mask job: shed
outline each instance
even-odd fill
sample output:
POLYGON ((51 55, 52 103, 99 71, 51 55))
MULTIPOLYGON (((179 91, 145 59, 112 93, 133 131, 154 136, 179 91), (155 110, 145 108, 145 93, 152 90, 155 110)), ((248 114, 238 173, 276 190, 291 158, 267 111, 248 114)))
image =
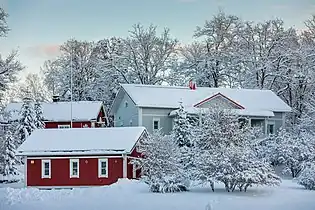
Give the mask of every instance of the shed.
POLYGON ((139 177, 140 173, 130 162, 133 158, 140 158, 141 154, 137 152, 136 147, 138 141, 147 135, 144 127, 117 127, 113 128, 83 128, 61 129, 39 129, 34 131, 18 149, 17 154, 25 158, 25 186, 44 188, 68 188, 90 186, 108 185, 114 183, 120 178, 127 178, 131 179, 139 177))

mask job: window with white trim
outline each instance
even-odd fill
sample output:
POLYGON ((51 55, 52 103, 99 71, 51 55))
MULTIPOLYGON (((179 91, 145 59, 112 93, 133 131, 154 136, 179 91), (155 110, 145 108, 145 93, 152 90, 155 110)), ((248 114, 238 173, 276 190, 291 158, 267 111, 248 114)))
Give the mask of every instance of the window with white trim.
POLYGON ((79 159, 70 159, 70 178, 79 178, 79 159))
POLYGON ((51 178, 51 161, 49 160, 42 160, 42 164, 41 177, 44 178, 51 178))
POLYGON ((153 131, 159 130, 160 128, 160 118, 153 118, 153 131))
POLYGON ((267 124, 267 134, 275 134, 275 125, 273 124, 267 124))
POLYGON ((98 162, 98 176, 101 177, 106 177, 107 179, 108 175, 108 160, 107 158, 105 159, 99 159, 98 162))
POLYGON ((70 125, 68 124, 64 125, 58 125, 59 130, 60 129, 63 129, 70 128, 70 125))

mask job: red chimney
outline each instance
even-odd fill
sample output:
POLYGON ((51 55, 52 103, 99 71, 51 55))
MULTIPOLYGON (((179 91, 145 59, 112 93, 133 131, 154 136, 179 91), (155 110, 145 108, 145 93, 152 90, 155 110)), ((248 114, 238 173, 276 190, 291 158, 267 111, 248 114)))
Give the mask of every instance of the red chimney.
POLYGON ((196 89, 196 85, 191 79, 189 82, 189 87, 191 90, 195 90, 196 89))

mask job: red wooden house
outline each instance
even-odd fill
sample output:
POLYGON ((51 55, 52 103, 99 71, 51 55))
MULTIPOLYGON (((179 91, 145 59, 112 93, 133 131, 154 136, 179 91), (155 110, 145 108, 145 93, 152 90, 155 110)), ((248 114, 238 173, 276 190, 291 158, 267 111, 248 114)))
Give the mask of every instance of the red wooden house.
MULTIPOLYGON (((94 127, 105 127, 108 122, 106 113, 102 101, 76 101, 72 102, 72 113, 71 110, 71 102, 66 102, 55 101, 48 103, 45 102, 41 103, 42 107, 44 120, 45 124, 45 128, 71 128, 71 116, 73 121, 72 126, 73 128, 94 127)), ((22 103, 11 103, 7 105, 6 110, 11 116, 11 120, 15 121, 19 119, 19 113, 21 109, 22 103)))
POLYGON ((18 155, 25 157, 25 184, 30 187, 49 188, 66 188, 107 185, 114 183, 120 178, 138 178, 140 174, 130 162, 134 158, 139 158, 140 154, 136 150, 136 145, 139 140, 147 135, 144 127, 119 127, 117 128, 93 128, 87 129, 83 128, 63 129, 43 129, 35 130, 30 136, 18 149, 18 155))

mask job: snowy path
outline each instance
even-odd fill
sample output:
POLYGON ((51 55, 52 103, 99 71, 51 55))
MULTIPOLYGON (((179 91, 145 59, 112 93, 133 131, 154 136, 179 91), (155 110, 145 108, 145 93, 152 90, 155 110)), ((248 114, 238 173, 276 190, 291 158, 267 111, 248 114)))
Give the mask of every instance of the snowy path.
POLYGON ((190 192, 170 194, 159 194, 149 193, 145 185, 134 181, 120 180, 120 182, 108 187, 100 187, 70 190, 53 190, 49 191, 33 189, 16 189, 2 186, 0 189, 0 210, 56 210, 67 210, 71 209, 82 210, 112 209, 121 210, 129 209, 146 210, 150 209, 155 210, 200 210, 204 210, 209 203, 212 207, 211 210, 227 210, 231 209, 236 210, 278 210, 282 209, 289 210, 315 210, 315 191, 309 191, 305 190, 291 181, 284 180, 281 186, 276 188, 251 188, 247 193, 241 192, 227 193, 221 188, 213 192, 206 188, 193 188, 190 192))

